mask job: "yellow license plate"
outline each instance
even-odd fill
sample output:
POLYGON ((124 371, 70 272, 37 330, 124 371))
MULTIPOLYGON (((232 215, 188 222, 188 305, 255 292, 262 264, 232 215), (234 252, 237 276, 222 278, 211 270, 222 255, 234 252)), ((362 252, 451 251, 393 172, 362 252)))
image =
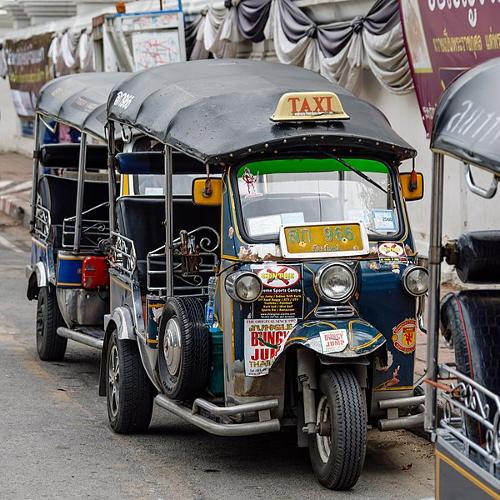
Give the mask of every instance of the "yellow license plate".
POLYGON ((334 255, 359 255, 368 253, 368 244, 366 236, 366 232, 360 223, 355 222, 353 223, 341 223, 294 226, 287 226, 282 229, 282 247, 284 243, 285 255, 296 256, 315 257, 334 255))

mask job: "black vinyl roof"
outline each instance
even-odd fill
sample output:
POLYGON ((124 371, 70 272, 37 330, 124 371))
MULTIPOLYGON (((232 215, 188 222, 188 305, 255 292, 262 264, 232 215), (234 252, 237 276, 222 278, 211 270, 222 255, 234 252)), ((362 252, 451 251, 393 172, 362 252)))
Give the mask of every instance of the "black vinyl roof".
POLYGON ((431 149, 436 152, 446 153, 468 163, 471 163, 500 174, 500 99, 498 95, 498 83, 500 79, 500 58, 495 58, 468 71, 455 80, 446 90, 442 96, 435 113, 431 143, 431 149))
POLYGON ((85 73, 68 75, 52 80, 45 84, 40 93, 37 104, 37 112, 42 115, 65 123, 81 131, 87 132, 98 138, 105 138, 104 127, 106 123, 106 104, 109 93, 114 86, 131 75, 131 73, 85 73))
POLYGON ((205 162, 216 162, 253 155, 260 151, 296 148, 313 149, 324 146, 355 147, 391 156, 395 160, 402 160, 415 156, 417 152, 393 131, 384 115, 372 105, 355 97, 346 90, 315 73, 294 66, 238 59, 220 59, 195 61, 158 66, 135 74, 114 87, 108 100, 108 118, 129 126, 205 162), (345 110, 350 116, 350 120, 330 122, 272 122, 270 118, 284 92, 332 91, 338 95, 345 110))

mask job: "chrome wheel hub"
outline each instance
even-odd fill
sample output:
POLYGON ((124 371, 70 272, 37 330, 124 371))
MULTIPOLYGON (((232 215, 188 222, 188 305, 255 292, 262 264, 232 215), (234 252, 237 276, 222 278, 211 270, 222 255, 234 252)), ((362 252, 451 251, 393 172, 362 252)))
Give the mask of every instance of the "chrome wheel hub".
POLYGON ((181 364, 181 338, 180 327, 177 318, 171 318, 167 323, 165 333, 165 337, 163 345, 163 352, 169 374, 173 376, 177 375, 181 364))
POLYGON ((318 430, 316 437, 317 448, 321 459, 324 463, 327 463, 331 452, 331 413, 327 398, 326 396, 322 396, 317 407, 317 420, 316 422, 318 430))
POLYGON ((113 417, 116 417, 119 409, 119 383, 120 379, 119 366, 119 359, 117 346, 113 345, 111 349, 108 368, 108 396, 110 408, 113 417))

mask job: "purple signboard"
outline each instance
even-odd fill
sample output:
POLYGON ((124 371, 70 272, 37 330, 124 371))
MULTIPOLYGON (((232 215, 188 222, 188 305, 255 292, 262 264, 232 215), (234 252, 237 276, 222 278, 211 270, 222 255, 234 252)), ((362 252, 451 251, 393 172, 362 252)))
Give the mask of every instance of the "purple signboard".
POLYGON ((432 122, 436 106, 443 91, 454 79, 464 71, 486 60, 500 56, 500 0, 400 0, 400 10, 406 46, 416 92, 425 128, 428 136, 432 129, 432 122))

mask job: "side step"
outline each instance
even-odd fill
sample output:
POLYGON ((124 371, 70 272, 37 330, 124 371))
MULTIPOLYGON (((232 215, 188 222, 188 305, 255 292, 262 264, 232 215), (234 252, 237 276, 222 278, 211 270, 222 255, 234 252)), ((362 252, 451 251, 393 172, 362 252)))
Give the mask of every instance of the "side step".
POLYGON ((60 336, 97 349, 102 350, 103 346, 104 331, 102 329, 94 328, 82 328, 82 331, 73 330, 65 327, 59 327, 57 330, 57 334, 60 336))
MULTIPOLYGON (((209 433, 221 436, 245 436, 275 432, 280 430, 280 423, 278 419, 270 419, 261 421, 244 423, 221 423, 196 413, 198 408, 202 408, 210 412, 210 409, 213 405, 209 402, 202 399, 197 399, 193 406, 193 411, 175 401, 169 399, 163 395, 158 395, 155 399, 156 404, 194 425, 201 428, 209 433)), ((218 414, 233 415, 258 411, 262 411, 268 414, 270 409, 278 406, 278 400, 273 400, 263 401, 228 407, 228 411, 224 411, 226 407, 218 407, 218 414)))

